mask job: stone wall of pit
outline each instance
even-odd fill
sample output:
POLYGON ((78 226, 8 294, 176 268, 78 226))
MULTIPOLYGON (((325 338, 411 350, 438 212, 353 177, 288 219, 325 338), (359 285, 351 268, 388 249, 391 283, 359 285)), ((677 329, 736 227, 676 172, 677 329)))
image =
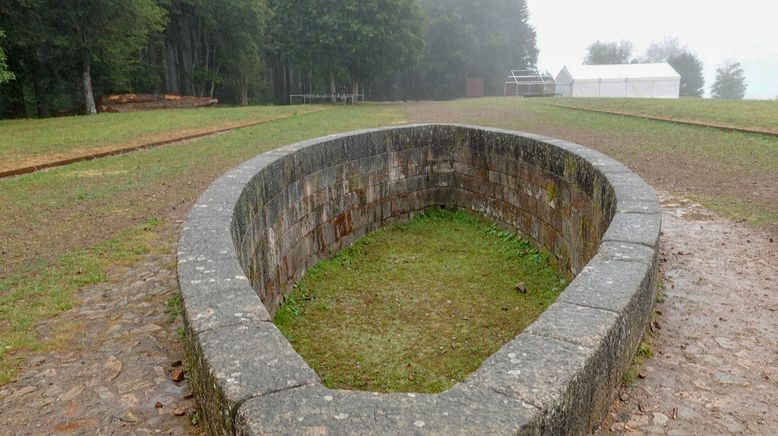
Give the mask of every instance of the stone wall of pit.
POLYGON ((292 145, 260 156, 229 172, 210 187, 189 215, 179 246, 179 281, 184 299, 190 352, 193 357, 192 380, 211 432, 252 434, 328 429, 334 434, 367 431, 376 433, 460 431, 582 433, 601 421, 639 341, 653 301, 660 214, 654 191, 624 166, 602 154, 571 143, 530 134, 454 125, 422 125, 348 133, 292 145), (522 235, 553 256, 560 268, 576 279, 537 321, 487 360, 473 375, 447 392, 436 395, 372 394, 327 390, 270 321, 284 295, 314 263, 372 231, 405 220, 431 206, 459 207, 479 212, 522 235), (472 414, 457 412, 459 407, 472 407, 472 414), (383 421, 374 415, 385 410, 383 421))

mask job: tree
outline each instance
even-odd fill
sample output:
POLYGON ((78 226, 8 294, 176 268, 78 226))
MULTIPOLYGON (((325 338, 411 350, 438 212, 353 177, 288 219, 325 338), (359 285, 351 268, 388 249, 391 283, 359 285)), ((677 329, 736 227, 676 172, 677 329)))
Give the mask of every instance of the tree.
POLYGON ((71 54, 81 67, 81 81, 86 114, 96 114, 92 78, 93 64, 98 63, 113 73, 112 79, 120 81, 128 79, 121 74, 139 59, 139 52, 146 47, 151 35, 164 29, 165 19, 165 11, 153 0, 49 0, 48 11, 58 32, 55 41, 59 46, 71 54))
POLYGON ((458 97, 463 94, 465 77, 484 77, 486 93, 502 93, 505 79, 511 69, 531 68, 535 66, 538 54, 535 29, 528 24, 529 14, 525 0, 425 0, 421 3, 427 17, 427 28, 425 40, 425 53, 417 74, 419 97, 439 99, 458 97))
MULTIPOLYGON (((9 71, 6 61, 7 58, 5 52, 0 45, 0 84, 13 80, 15 76, 13 72, 9 71)), ((5 37, 5 33, 0 29, 0 43, 5 37)))
POLYGON ((165 87, 169 93, 212 97, 216 94, 224 100, 248 105, 250 95, 261 78, 264 65, 262 59, 267 47, 267 27, 270 11, 266 0, 172 0, 165 5, 171 20, 165 30, 164 51, 159 55, 162 59, 165 87))
POLYGON ((677 37, 667 37, 660 41, 652 41, 647 49, 645 54, 641 60, 643 62, 649 63, 668 62, 669 59, 680 55, 688 51, 687 47, 681 45, 677 37))
POLYGON ((723 99, 744 99, 746 88, 744 73, 739 62, 726 61, 725 64, 717 68, 715 81, 712 86, 711 91, 712 98, 723 99))
POLYGON ((681 75, 680 92, 680 96, 695 97, 702 97, 704 90, 703 64, 695 55, 689 52, 682 52, 667 59, 667 62, 681 75))
POLYGON ((310 87, 314 75, 322 77, 329 83, 331 93, 335 91, 335 77, 342 73, 348 76, 354 94, 359 93, 359 83, 367 82, 379 76, 411 67, 420 59, 423 46, 423 24, 422 17, 415 0, 342 0, 335 2, 328 0, 278 0, 273 2, 274 17, 273 32, 278 40, 277 56, 291 62, 308 76, 307 81, 310 87))
POLYGON ((584 60, 585 64, 593 65, 608 64, 624 64, 629 63, 633 50, 633 43, 623 40, 619 42, 602 42, 598 40, 587 48, 587 55, 584 60))
POLYGON ((272 29, 273 38, 277 45, 275 52, 277 57, 282 57, 293 62, 304 71, 317 76, 324 77, 328 83, 330 93, 334 103, 334 95, 337 91, 337 77, 344 75, 345 50, 342 50, 345 24, 341 22, 341 15, 331 8, 331 0, 278 0, 273 2, 274 19, 272 29))
POLYGON ((377 76, 413 66, 420 58, 424 44, 422 33, 423 24, 422 17, 415 0, 341 0, 333 21, 338 28, 342 30, 341 47, 343 51, 343 63, 352 83, 352 93, 359 94, 359 82, 372 79, 377 76))
POLYGON ((226 92, 230 94, 242 105, 247 105, 249 101, 249 95, 252 89, 258 82, 264 67, 262 58, 265 50, 263 43, 267 34, 266 30, 269 14, 267 3, 263 0, 210 0, 212 13, 208 14, 215 17, 214 24, 209 30, 209 40, 212 41, 215 58, 219 65, 224 65, 223 78, 226 92))

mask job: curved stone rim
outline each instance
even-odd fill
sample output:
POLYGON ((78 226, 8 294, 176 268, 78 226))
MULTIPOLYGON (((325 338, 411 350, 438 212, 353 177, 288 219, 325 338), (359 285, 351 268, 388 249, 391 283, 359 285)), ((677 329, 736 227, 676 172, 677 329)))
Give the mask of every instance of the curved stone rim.
POLYGON ((248 281, 239 262, 231 232, 233 211, 246 184, 272 162, 302 149, 333 140, 366 133, 433 126, 428 124, 356 131, 295 143, 260 155, 232 169, 208 187, 186 218, 178 245, 178 281, 183 301, 187 345, 191 361, 191 380, 211 432, 249 434, 294 432, 295 424, 340 433, 484 433, 578 433, 587 431, 603 418, 641 337, 655 298, 655 283, 661 216, 655 191, 621 163, 603 154, 580 145, 535 134, 467 125, 443 125, 500 134, 516 135, 551 145, 584 159, 614 189, 616 209, 596 254, 550 307, 538 319, 489 358, 463 382, 440 394, 382 394, 328 389, 279 332, 266 309, 248 281))

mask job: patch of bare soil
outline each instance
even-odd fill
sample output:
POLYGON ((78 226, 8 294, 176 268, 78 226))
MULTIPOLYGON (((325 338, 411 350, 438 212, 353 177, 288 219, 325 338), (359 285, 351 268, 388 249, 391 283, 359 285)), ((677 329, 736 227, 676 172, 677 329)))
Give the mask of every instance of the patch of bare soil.
POLYGON ((173 322, 165 302, 178 294, 176 279, 173 229, 179 226, 168 225, 165 231, 169 234, 170 254, 147 255, 131 267, 118 267, 109 273, 108 281, 81 289, 74 308, 40 326, 39 330, 44 339, 63 342, 55 351, 31 357, 15 381, 0 387, 0 435, 89 434, 149 434, 158 433, 178 435, 201 434, 201 427, 191 424, 197 421, 196 407, 185 377, 186 364, 177 331, 182 325, 180 316, 173 322))
POLYGON ((778 242, 766 233, 718 216, 686 199, 663 195, 663 230, 661 254, 661 269, 664 286, 652 326, 652 355, 639 370, 639 377, 632 386, 623 388, 600 432, 663 434, 774 434, 778 428, 778 281, 778 242))

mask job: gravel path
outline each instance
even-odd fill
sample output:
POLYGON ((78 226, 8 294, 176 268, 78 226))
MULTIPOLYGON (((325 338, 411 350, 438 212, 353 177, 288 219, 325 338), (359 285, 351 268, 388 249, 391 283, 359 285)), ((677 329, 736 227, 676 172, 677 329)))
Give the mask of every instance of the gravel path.
POLYGON ((663 195, 663 231, 661 257, 665 297, 657 304, 652 343, 653 357, 646 360, 634 385, 624 388, 601 432, 681 435, 686 434, 777 434, 778 423, 778 243, 767 234, 717 216, 698 205, 681 198, 663 195))
MULTIPOLYGON (((621 392, 600 432, 660 434, 773 434, 778 427, 778 279, 778 242, 771 242, 768 234, 717 216, 688 200, 662 195, 664 221, 662 255, 664 298, 658 305, 652 340, 653 357, 646 360, 635 383, 621 392)), ((199 434, 202 426, 193 426, 196 410, 186 381, 173 382, 183 356, 178 339, 179 319, 172 323, 164 302, 177 295, 174 248, 178 225, 167 225, 165 230, 171 254, 148 255, 136 264, 111 271, 107 282, 82 289, 75 308, 41 326, 42 335, 61 335, 67 344, 58 351, 32 357, 15 382, 0 387, 0 435, 67 433, 100 434, 199 434)))
MULTIPOLYGON (((130 267, 119 267, 108 273, 108 281, 82 289, 78 295, 79 305, 40 327, 43 336, 60 335, 67 343, 57 351, 32 357, 15 382, 0 387, 0 435, 60 434, 148 434, 157 433, 178 435, 199 433, 199 428, 191 425, 197 411, 185 380, 177 381, 183 358, 177 331, 182 326, 180 318, 172 322, 165 303, 178 293, 175 272, 175 255, 171 247, 170 254, 148 255, 130 267)), ((172 225, 163 231, 172 232, 172 225)))

